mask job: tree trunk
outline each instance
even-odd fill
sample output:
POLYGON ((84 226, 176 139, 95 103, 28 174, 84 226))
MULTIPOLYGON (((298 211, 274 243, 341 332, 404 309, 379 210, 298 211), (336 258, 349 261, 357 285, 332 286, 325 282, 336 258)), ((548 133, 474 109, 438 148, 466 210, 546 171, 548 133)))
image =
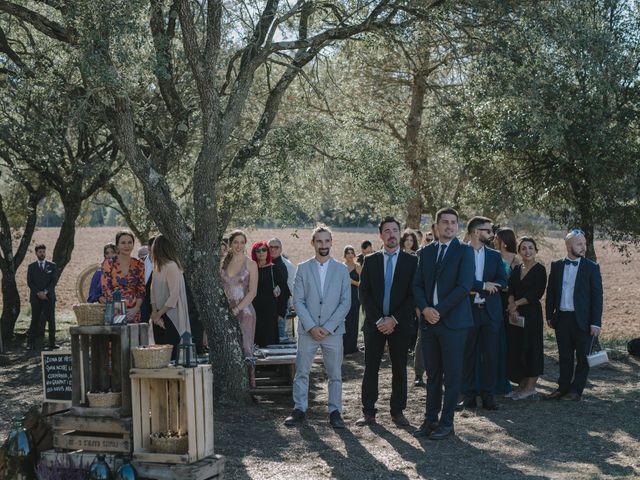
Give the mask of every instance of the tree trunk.
POLYGON ((2 278, 1 287, 3 304, 2 315, 0 318, 1 333, 3 342, 10 341, 13 337, 15 324, 20 313, 21 306, 20 297, 18 290, 16 280, 15 271, 12 267, 2 270, 2 278))
POLYGON ((52 260, 57 266, 59 277, 64 269, 70 260, 74 248, 75 242, 76 221, 80 214, 82 202, 82 199, 74 197, 67 197, 62 199, 64 210, 64 216, 60 231, 53 252, 52 260))
POLYGON ((594 235, 595 227, 593 217, 591 190, 589 185, 583 186, 579 184, 575 184, 573 189, 576 202, 575 208, 577 209, 579 227, 585 234, 587 245, 586 257, 594 261, 597 261, 597 257, 594 246, 594 235))
POLYGON ((422 192, 422 174, 418 160, 419 142, 419 136, 421 128, 424 108, 424 101, 426 90, 425 76, 422 71, 418 71, 413 77, 411 104, 407 122, 404 150, 405 162, 411 173, 411 179, 410 183, 413 194, 407 203, 406 222, 406 227, 414 229, 419 229, 421 220, 423 203, 422 192))

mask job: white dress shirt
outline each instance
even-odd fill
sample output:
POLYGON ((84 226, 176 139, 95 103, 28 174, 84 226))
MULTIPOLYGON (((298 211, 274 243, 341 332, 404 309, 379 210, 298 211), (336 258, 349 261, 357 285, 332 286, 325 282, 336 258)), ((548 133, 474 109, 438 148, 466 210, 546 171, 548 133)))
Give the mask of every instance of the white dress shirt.
MULTIPOLYGON (((442 245, 446 245, 448 247, 447 248, 442 259, 443 262, 445 258, 449 251, 451 240, 450 241, 444 244, 440 243, 438 244, 438 248, 436 254, 436 263, 441 251, 442 245)), ((433 301, 434 307, 438 305, 438 293, 437 280, 434 288, 433 301)))
POLYGON ((560 311, 564 311, 571 312, 575 311, 574 304, 574 291, 576 278, 580 262, 581 259, 572 260, 565 257, 565 260, 577 261, 579 265, 566 264, 564 266, 561 295, 560 304, 560 311))
POLYGON ((323 263, 320 263, 317 259, 315 260, 320 279, 320 287, 321 293, 323 292, 324 288, 324 284, 328 268, 329 260, 328 260, 323 263))
MULTIPOLYGON (((485 248, 483 245, 479 250, 474 249, 475 263, 475 280, 478 281, 483 282, 483 277, 485 261, 485 248)), ((485 304, 485 299, 480 297, 480 293, 475 293, 474 304, 485 304)))

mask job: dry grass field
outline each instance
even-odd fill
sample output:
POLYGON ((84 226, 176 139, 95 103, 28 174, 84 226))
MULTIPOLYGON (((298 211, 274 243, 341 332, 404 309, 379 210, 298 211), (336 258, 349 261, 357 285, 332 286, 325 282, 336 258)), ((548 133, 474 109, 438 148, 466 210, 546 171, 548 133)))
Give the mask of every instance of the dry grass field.
MULTIPOLYGON (((604 277, 605 297, 604 340, 610 350, 611 363, 592 369, 582 403, 536 400, 520 402, 499 398, 499 411, 464 411, 456 417, 456 436, 441 442, 415 439, 411 434, 424 417, 425 390, 410 385, 406 415, 413 425, 406 429, 394 427, 388 413, 391 378, 390 362, 385 358, 381 367, 378 424, 370 428, 358 428, 353 423, 360 415, 360 390, 365 355, 357 354, 346 359, 343 366, 343 414, 348 428, 336 432, 327 424, 325 375, 320 365, 314 367, 310 390, 310 406, 306 424, 290 430, 281 423, 292 407, 291 395, 261 396, 251 404, 217 409, 215 413, 215 452, 227 456, 225 477, 236 480, 261 479, 535 479, 601 479, 640 478, 640 360, 623 353, 622 341, 640 335, 638 316, 640 301, 640 261, 637 255, 628 263, 605 242, 597 242, 597 253, 604 277)), ((0 440, 6 436, 10 418, 42 400, 40 357, 26 354, 20 346, 13 346, 3 360, 0 382, 0 404, 5 406, 0 416, 0 440)), ((59 285, 59 337, 65 341, 64 330, 74 322, 70 307, 75 301, 75 276, 87 265, 100 259, 103 244, 112 239, 116 229, 80 229, 73 258, 59 285)), ((266 240, 275 234, 281 238, 292 261, 299 262, 311 255, 308 230, 255 230, 248 232, 251 241, 266 240)), ((545 372, 539 383, 540 393, 548 393, 554 388, 558 373, 556 346, 552 331, 547 331, 545 337, 545 372)), ((362 239, 377 240, 375 232, 336 231, 334 237, 334 257, 340 257, 344 244, 358 245, 362 239)), ((546 264, 563 255, 563 243, 560 239, 546 238, 541 244, 540 260, 546 264)), ((53 246, 56 233, 54 229, 38 229, 34 240, 53 246)), ((26 301, 25 263, 20 273, 22 294, 26 301)), ((22 315, 17 331, 25 331, 28 317, 22 315)), ((410 358, 409 379, 413 378, 410 358)))

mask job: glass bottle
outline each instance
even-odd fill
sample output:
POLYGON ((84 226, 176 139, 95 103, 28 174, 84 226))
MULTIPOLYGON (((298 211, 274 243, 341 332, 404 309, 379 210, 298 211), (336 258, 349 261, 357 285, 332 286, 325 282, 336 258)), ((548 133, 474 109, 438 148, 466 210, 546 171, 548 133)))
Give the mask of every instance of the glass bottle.
POLYGON ((92 463, 90 467, 89 474, 89 480, 113 480, 110 468, 109 467, 105 460, 105 454, 98 454, 95 459, 92 463))

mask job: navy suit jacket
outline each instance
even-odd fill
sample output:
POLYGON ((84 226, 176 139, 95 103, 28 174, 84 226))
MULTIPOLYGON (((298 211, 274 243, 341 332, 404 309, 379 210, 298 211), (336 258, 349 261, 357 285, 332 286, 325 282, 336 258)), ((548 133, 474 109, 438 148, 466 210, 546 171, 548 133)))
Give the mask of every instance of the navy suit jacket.
MULTIPOLYGON (((396 263, 390 295, 390 310, 389 315, 394 317, 398 321, 397 330, 409 335, 410 327, 415 315, 412 284, 417 264, 417 257, 400 250, 396 263)), ((366 256, 360 277, 359 296, 365 315, 365 319, 362 329, 372 331, 377 330, 375 323, 383 316, 384 284, 384 255, 381 250, 366 256)))
MULTIPOLYGON (((463 329, 473 327, 473 322, 471 308, 468 298, 474 282, 475 264, 473 251, 471 247, 459 242, 455 237, 448 247, 441 265, 436 269, 436 258, 440 243, 435 242, 421 249, 419 253, 419 261, 413 284, 413 289, 416 305, 421 311, 427 307, 433 307, 440 313, 440 323, 450 329, 463 329), (434 307, 433 300, 434 282, 438 286, 438 305, 434 307)), ((428 323, 421 317, 420 325, 422 329, 428 328, 428 323)))
POLYGON ((58 279, 58 271, 55 263, 45 260, 45 264, 44 271, 40 269, 37 261, 30 264, 27 270, 27 283, 30 290, 30 301, 34 302, 38 301, 37 292, 46 290, 49 301, 55 301, 56 299, 55 289, 58 279))
MULTIPOLYGON (((505 266, 500 253, 496 250, 485 247, 485 257, 482 281, 475 280, 475 275, 473 284, 472 291, 479 293, 481 297, 485 299, 485 304, 486 310, 491 320, 491 325, 498 330, 503 319, 503 309, 500 291, 490 295, 489 292, 483 289, 483 282, 491 282, 500 284, 502 290, 507 287, 507 278, 505 266)), ((470 301, 473 305, 475 299, 475 295, 470 295, 470 301)), ((474 273, 475 271, 475 258, 474 260, 474 273)))
MULTIPOLYGON (((586 258, 581 258, 576 277, 573 297, 576 319, 579 327, 584 331, 589 331, 591 324, 600 327, 603 308, 603 289, 600 268, 598 264, 586 258)), ((552 261, 546 294, 546 314, 548 323, 554 328, 557 322, 557 315, 560 310, 563 276, 565 265, 563 260, 552 261)))

